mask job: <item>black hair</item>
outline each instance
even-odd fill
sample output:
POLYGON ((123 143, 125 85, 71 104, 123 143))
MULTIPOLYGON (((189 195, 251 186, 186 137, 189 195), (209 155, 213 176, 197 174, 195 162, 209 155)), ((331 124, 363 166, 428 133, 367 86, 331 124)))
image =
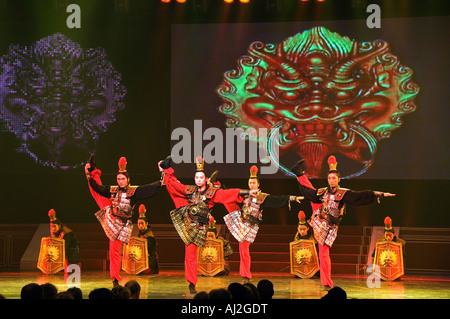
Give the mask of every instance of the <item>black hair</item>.
POLYGON ((336 174, 338 177, 339 178, 340 178, 340 174, 339 171, 335 170, 330 170, 327 175, 327 176, 332 173, 336 174))
POLYGON ((130 178, 128 171, 124 171, 126 172, 118 172, 116 175, 116 176, 120 174, 121 174, 127 177, 127 179, 131 179, 130 178))

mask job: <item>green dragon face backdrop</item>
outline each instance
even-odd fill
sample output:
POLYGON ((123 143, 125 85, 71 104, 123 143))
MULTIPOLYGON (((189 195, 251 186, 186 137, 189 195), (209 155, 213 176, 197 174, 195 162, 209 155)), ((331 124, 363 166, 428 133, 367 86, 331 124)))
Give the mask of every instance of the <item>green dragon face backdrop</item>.
MULTIPOLYGON (((225 72, 223 81, 217 90, 223 102, 218 111, 227 117, 226 122, 227 127, 280 129, 277 140, 269 139, 269 143, 279 143, 280 154, 295 153, 304 158, 308 170, 307 175, 318 178, 326 167, 326 159, 331 154, 343 156, 361 164, 361 168, 345 177, 354 177, 362 174, 373 164, 378 142, 391 136, 391 132, 402 125, 404 115, 415 111, 416 107, 414 100, 420 89, 411 79, 414 70, 401 64, 398 58, 390 51, 389 44, 381 39, 368 42, 359 42, 319 26, 297 34, 278 44, 253 43, 249 46, 248 53, 240 58, 236 69, 225 72)), ((289 173, 283 165, 279 163, 281 169, 289 173)))

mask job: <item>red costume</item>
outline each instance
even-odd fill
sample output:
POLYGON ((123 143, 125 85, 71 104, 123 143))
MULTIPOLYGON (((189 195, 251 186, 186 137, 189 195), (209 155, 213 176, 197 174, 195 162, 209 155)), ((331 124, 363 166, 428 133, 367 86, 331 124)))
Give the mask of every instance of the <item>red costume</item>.
MULTIPOLYGON (((160 188, 162 182, 158 181, 144 186, 131 186, 128 184, 123 188, 116 186, 103 186, 100 179, 101 171, 92 166, 92 163, 87 175, 90 191, 100 208, 100 210, 95 214, 109 239, 110 275, 114 285, 123 279, 120 277, 122 243, 127 243, 131 235, 133 225, 131 219, 135 203, 139 200, 154 196, 160 188)), ((126 170, 126 160, 123 156, 119 161, 119 171, 117 175, 122 174, 128 178, 128 173, 126 170)))
POLYGON ((66 226, 56 217, 56 213, 54 209, 49 209, 48 215, 50 220, 50 224, 54 224, 58 225, 58 229, 55 233, 51 231, 51 237, 59 238, 64 239, 65 243, 65 264, 64 271, 66 275, 68 273, 67 269, 70 264, 76 264, 81 268, 80 257, 80 247, 79 242, 75 234, 71 229, 66 226))
MULTIPOLYGON (((319 249, 320 272, 321 284, 326 287, 333 288, 333 282, 331 279, 331 262, 329 250, 337 236, 338 225, 342 219, 345 209, 345 204, 356 205, 366 205, 371 203, 378 196, 372 191, 354 191, 337 187, 334 190, 329 187, 316 190, 305 175, 297 170, 295 173, 300 184, 300 189, 306 198, 310 200, 313 210, 313 214, 308 222, 314 230, 314 236, 317 241, 319 249)), ((337 164, 335 157, 331 156, 328 161, 330 169, 328 174, 335 173, 338 175, 336 168, 337 164)))
MULTIPOLYGON (((245 283, 253 277, 250 270, 251 266, 250 245, 255 239, 259 228, 259 224, 262 220, 262 212, 264 208, 278 208, 290 206, 290 201, 296 200, 296 196, 286 196, 288 195, 276 196, 270 195, 259 191, 255 196, 244 196, 242 208, 235 204, 225 205, 229 213, 223 217, 227 228, 239 243, 240 263, 240 274, 244 279, 245 283)), ((257 176, 258 169, 255 165, 250 168, 250 176, 249 180, 253 179, 257 181, 259 188, 259 180, 257 176)))
MULTIPOLYGON (((185 245, 185 276, 190 285, 191 292, 195 292, 195 286, 197 282, 197 246, 204 247, 210 216, 210 211, 216 203, 228 204, 239 202, 243 199, 239 197, 241 189, 231 189, 225 190, 214 187, 206 187, 202 192, 197 185, 185 185, 178 181, 174 174, 173 168, 165 165, 161 165, 164 175, 164 183, 175 205, 176 209, 172 210, 170 214, 174 226, 185 245)), ((197 172, 203 171, 203 159, 197 159, 197 172)))
MULTIPOLYGON (((329 246, 318 243, 319 253, 320 276, 321 284, 325 286, 333 287, 333 282, 331 279, 331 261, 329 253, 329 246)), ((306 175, 303 175, 298 178, 299 183, 304 186, 311 189, 315 189, 309 180, 306 175)), ((316 203, 311 201, 312 211, 314 212, 321 209, 322 204, 316 203)))

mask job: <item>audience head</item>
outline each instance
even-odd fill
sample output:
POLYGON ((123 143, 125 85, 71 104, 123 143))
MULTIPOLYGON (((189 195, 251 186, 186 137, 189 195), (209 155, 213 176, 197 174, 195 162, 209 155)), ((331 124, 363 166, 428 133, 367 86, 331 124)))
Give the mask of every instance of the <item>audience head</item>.
POLYGON ((35 283, 30 283, 22 287, 21 292, 21 299, 43 299, 43 293, 42 288, 39 284, 35 283))
POLYGON ((113 295, 112 291, 106 288, 96 288, 89 293, 89 299, 113 299, 113 295))
POLYGON ((227 289, 223 288, 218 288, 220 289, 214 289, 210 291, 208 295, 209 299, 232 299, 232 295, 231 294, 227 289))
POLYGON ((254 299, 260 299, 260 296, 256 286, 253 284, 249 282, 248 282, 244 284, 242 284, 246 287, 251 290, 254 299))
POLYGON ((125 285, 130 291, 131 295, 131 299, 139 299, 140 297, 141 286, 140 286, 138 282, 134 280, 129 280, 125 285))
POLYGON ((274 289, 273 284, 270 280, 264 279, 263 279, 258 282, 257 287, 258 292, 261 299, 272 299, 272 298, 274 294, 274 289))
POLYGON ((234 282, 235 283, 231 283, 228 287, 228 291, 232 294, 232 299, 252 299, 253 295, 250 289, 250 288, 247 287, 240 283, 234 282))
POLYGON ((54 299, 58 293, 58 290, 56 286, 50 283, 46 283, 41 285, 43 299, 54 299))
POLYGON ((67 290, 67 292, 69 292, 74 298, 75 299, 83 299, 83 297, 81 289, 77 287, 72 287, 67 290))
POLYGON ((56 295, 54 299, 75 299, 71 293, 67 291, 63 292, 61 292, 56 295))
POLYGON ((205 291, 201 291, 197 293, 193 298, 194 299, 209 299, 209 294, 205 291))
POLYGON ((131 299, 131 293, 129 288, 119 285, 117 285, 113 288, 112 289, 113 299, 131 299))
POLYGON ((345 291, 341 288, 336 286, 329 290, 327 294, 321 298, 326 300, 333 299, 347 299, 347 295, 345 291))

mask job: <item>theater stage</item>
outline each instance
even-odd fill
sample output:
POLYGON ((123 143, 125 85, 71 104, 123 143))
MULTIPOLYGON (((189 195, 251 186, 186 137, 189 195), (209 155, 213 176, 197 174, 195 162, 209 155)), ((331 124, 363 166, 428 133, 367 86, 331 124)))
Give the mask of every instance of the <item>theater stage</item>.
MULTIPOLYGON (((359 275, 360 276, 336 275, 332 277, 335 284, 345 290, 349 299, 450 299, 450 276, 404 276, 400 281, 388 282, 381 281, 379 288, 368 288, 367 283, 367 276, 359 275)), ((189 294, 188 287, 182 270, 163 270, 157 275, 129 275, 122 272, 123 284, 132 279, 138 281, 141 286, 141 299, 192 299, 193 295, 189 294)), ((319 299, 327 293, 322 289, 318 278, 306 279, 297 278, 289 274, 271 273, 255 273, 251 282, 256 285, 260 279, 269 279, 273 282, 275 291, 274 299, 319 299)), ((56 286, 59 292, 67 290, 68 286, 65 282, 63 273, 52 275, 45 275, 39 271, 34 272, 6 272, 0 273, 0 293, 7 299, 20 299, 20 291, 23 286, 31 282, 43 283, 50 282, 56 286)), ((80 287, 83 293, 83 298, 88 299, 89 292, 96 288, 112 288, 112 283, 109 278, 108 272, 100 271, 86 271, 81 274, 80 287)), ((198 276, 197 291, 208 291, 212 289, 226 287, 233 282, 241 282, 241 277, 236 273, 231 272, 229 276, 206 277, 198 276)))

